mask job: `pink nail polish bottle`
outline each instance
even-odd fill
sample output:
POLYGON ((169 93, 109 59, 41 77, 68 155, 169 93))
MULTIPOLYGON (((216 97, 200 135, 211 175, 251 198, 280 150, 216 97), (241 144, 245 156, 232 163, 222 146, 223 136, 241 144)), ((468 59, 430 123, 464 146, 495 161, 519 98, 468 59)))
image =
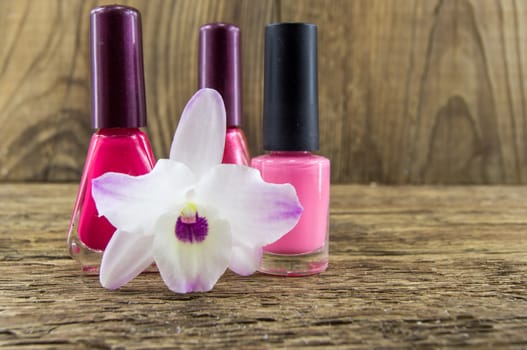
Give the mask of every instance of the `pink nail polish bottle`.
POLYGON ((225 104, 227 120, 227 128, 224 152, 223 163, 249 165, 250 159, 247 142, 241 126, 242 120, 241 75, 240 42, 240 29, 232 24, 220 23, 211 23, 200 27, 199 44, 199 88, 211 88, 216 90, 221 94, 225 104))
POLYGON ((317 54, 317 28, 314 24, 294 23, 279 23, 266 26, 265 37, 264 112, 264 149, 270 153, 252 159, 252 166, 259 169, 264 180, 273 183, 290 183, 294 186, 304 210, 298 224, 289 232, 279 240, 265 247, 259 271, 269 274, 291 276, 300 276, 318 273, 327 269, 328 261, 328 225, 330 182, 330 160, 311 153, 319 148, 318 129, 317 54))
POLYGON ((148 137, 140 128, 146 126, 146 106, 145 101, 140 12, 133 8, 117 5, 96 7, 90 13, 91 35, 92 125, 97 130, 91 139, 78 193, 69 229, 67 241, 71 256, 81 264, 83 271, 97 273, 102 254, 115 230, 105 217, 99 217, 92 196, 92 180, 107 172, 118 172, 134 175, 141 175, 149 172, 155 164, 155 160, 148 137))

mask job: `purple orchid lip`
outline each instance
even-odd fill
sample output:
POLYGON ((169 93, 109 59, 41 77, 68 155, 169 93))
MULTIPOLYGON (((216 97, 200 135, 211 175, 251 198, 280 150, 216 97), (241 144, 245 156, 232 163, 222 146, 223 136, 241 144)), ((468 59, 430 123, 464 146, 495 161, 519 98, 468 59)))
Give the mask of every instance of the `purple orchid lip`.
POLYGON ((188 222, 187 219, 182 219, 182 216, 178 217, 175 227, 175 234, 178 239, 183 242, 188 243, 198 243, 204 241, 207 236, 208 232, 208 223, 205 217, 201 217, 196 212, 194 222, 188 222))

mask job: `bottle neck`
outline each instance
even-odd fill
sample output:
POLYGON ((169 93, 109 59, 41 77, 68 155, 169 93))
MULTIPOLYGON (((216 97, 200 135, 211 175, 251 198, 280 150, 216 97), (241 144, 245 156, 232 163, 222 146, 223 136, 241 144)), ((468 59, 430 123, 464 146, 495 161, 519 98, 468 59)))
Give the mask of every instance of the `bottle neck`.
POLYGON ((234 128, 239 129, 242 127, 241 118, 242 117, 234 118, 231 116, 227 115, 226 118, 226 125, 227 129, 232 129, 234 128))
POLYGON ((96 131, 96 133, 100 135, 115 136, 124 136, 129 135, 136 134, 142 130, 139 128, 101 128, 96 131))
POLYGON ((279 157, 290 157, 292 156, 297 157, 306 156, 310 156, 313 154, 309 151, 269 151, 268 153, 271 155, 279 157))

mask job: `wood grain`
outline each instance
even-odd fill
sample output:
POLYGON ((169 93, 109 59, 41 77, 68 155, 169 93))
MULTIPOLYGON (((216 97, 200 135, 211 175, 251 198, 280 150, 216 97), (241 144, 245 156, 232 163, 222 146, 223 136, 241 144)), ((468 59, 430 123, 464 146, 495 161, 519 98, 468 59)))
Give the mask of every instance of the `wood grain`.
MULTIPOLYGON (((89 39, 89 11, 97 5, 116 3, 112 1, 31 1, 8 1, 0 1, 0 28, 5 28, 6 44, 0 50, 0 64, 3 68, 0 83, 0 181, 75 181, 80 178, 90 136, 89 39)), ((235 23, 244 29, 242 59, 244 63, 243 92, 246 119, 245 124, 251 148, 256 149, 256 142, 261 143, 261 121, 263 61, 263 26, 273 20, 273 3, 269 1, 230 0, 182 1, 136 1, 121 1, 142 11, 143 25, 145 74, 147 91, 148 131, 157 157, 167 157, 171 140, 184 105, 197 88, 197 73, 198 29, 203 24, 216 21, 235 23)))
POLYGON ((303 1, 283 0, 281 13, 284 20, 308 20, 320 22, 321 112, 323 151, 334 160, 334 180, 339 181, 374 181, 391 183, 525 183, 525 106, 523 56, 525 52, 525 33, 521 19, 526 13, 525 1, 478 1, 456 0, 432 1, 325 1, 303 1), (321 7, 332 10, 318 11, 321 7))
MULTIPOLYGON (((527 30, 524 19, 527 15, 527 2, 519 0, 355 0, 220 0, 162 0, 144 1, 137 0, 123 2, 136 7, 143 13, 149 131, 156 156, 166 157, 181 109, 197 87, 197 30, 201 24, 213 21, 228 21, 239 25, 243 32, 243 93, 245 129, 253 156, 263 152, 261 129, 264 24, 277 21, 309 21, 319 25, 319 62, 321 153, 332 159, 332 182, 375 182, 393 184, 527 184, 526 68, 527 30)), ((91 7, 112 1, 4 0, 0 2, 0 28, 4 34, 0 52, 0 181, 78 181, 90 136, 88 16, 91 7)))
POLYGON ((0 219, 0 347, 8 349, 50 349, 245 348, 249 349, 274 348, 398 349, 415 348, 424 349, 466 347, 475 349, 492 348, 527 348, 527 240, 524 232, 527 221, 526 187, 389 187, 340 185, 333 187, 331 209, 330 267, 324 274, 303 278, 277 278, 259 274, 243 278, 227 272, 210 293, 177 295, 167 291, 158 274, 144 274, 118 291, 103 290, 94 276, 84 276, 66 253, 65 234, 76 185, 26 184, 0 184, 0 199, 3 204, 0 219))

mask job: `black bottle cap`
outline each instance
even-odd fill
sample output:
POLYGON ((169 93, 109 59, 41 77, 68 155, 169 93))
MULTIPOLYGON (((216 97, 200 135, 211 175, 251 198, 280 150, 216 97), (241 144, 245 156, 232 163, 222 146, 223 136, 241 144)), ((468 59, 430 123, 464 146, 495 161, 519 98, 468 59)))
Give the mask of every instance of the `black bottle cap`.
POLYGON ((318 150, 319 146, 318 118, 317 37, 317 26, 313 24, 299 23, 278 23, 267 25, 265 30, 264 95, 264 117, 263 121, 264 135, 264 149, 270 151, 311 151, 318 150))

